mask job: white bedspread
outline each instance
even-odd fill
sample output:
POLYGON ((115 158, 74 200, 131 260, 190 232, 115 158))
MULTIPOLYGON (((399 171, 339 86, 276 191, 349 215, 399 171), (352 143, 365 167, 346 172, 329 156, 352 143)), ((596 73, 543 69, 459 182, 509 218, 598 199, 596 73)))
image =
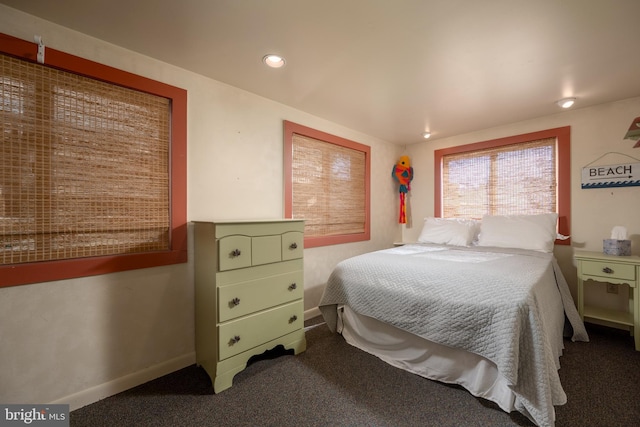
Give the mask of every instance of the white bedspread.
POLYGON ((554 426, 554 405, 566 404, 566 396, 562 388, 557 371, 559 367, 558 355, 550 341, 549 325, 545 321, 545 299, 561 298, 565 313, 573 328, 573 340, 588 341, 587 333, 575 307, 566 282, 553 255, 539 252, 478 247, 467 248, 429 245, 408 245, 362 255, 340 262, 331 275, 320 303, 320 309, 330 329, 336 331, 336 305, 346 304, 356 312, 379 320, 437 343, 466 350, 491 360, 506 379, 517 397, 516 408, 540 426, 554 426))

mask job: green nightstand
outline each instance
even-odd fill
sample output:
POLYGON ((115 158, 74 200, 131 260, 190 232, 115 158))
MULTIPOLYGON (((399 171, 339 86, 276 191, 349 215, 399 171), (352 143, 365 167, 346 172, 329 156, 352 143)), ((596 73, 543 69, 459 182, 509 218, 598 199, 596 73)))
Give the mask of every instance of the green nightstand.
POLYGON ((578 294, 578 312, 583 319, 588 318, 602 320, 613 323, 628 326, 634 338, 636 351, 640 351, 640 301, 639 294, 640 272, 640 256, 614 256, 596 252, 576 251, 574 257, 577 262, 578 294), (589 280, 618 285, 625 284, 629 285, 629 311, 622 311, 584 305, 584 283, 589 280))

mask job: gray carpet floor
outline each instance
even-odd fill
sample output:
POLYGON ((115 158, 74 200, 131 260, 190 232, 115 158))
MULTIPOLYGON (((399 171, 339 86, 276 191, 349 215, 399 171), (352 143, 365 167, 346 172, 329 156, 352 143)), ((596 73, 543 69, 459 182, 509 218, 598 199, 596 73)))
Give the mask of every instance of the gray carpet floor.
MULTIPOLYGON (((519 413, 505 413, 491 402, 475 397, 460 387, 434 382, 390 366, 371 355, 348 345, 340 335, 332 334, 319 319, 307 323, 307 351, 297 356, 275 351, 258 358, 234 378, 233 387, 218 394, 213 393, 210 380, 204 370, 194 365, 72 412, 69 417, 71 426, 382 426, 402 427, 407 426, 533 426, 531 422, 519 413)), ((556 408, 558 427, 620 427, 640 425, 640 352, 634 351, 633 340, 627 332, 588 324, 591 343, 574 343, 567 340, 560 370, 561 381, 568 396, 568 404, 556 408)))

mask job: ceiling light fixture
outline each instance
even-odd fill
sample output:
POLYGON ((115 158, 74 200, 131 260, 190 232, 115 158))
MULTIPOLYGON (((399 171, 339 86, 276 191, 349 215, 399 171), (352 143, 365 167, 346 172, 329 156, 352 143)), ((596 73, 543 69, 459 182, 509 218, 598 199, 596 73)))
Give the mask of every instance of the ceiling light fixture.
POLYGON ((263 62, 268 66, 272 68, 280 68, 284 66, 285 64, 285 59, 280 56, 273 54, 268 54, 263 57, 263 62))
POLYGON ((431 133, 427 131, 423 133, 422 136, 425 140, 426 139, 430 138, 431 134, 431 133))
POLYGON ((569 108, 573 105, 577 98, 571 97, 568 98, 564 98, 558 101, 557 102, 558 105, 563 108, 569 108))

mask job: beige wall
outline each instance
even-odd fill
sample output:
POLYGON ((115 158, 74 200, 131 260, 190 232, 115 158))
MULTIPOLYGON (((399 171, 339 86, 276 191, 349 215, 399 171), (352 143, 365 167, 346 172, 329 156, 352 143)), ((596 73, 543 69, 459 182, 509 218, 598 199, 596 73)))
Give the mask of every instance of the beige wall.
MULTIPOLYGON (((415 225, 412 230, 403 230, 404 241, 416 241, 420 231, 418 224, 423 218, 434 215, 434 151, 443 148, 565 126, 571 126, 571 247, 556 246, 555 252, 576 301, 576 270, 572 257, 575 248, 602 252, 602 239, 610 237, 612 226, 621 225, 627 227, 632 240, 632 250, 635 255, 640 255, 640 187, 631 187, 596 189, 581 189, 581 169, 593 162, 597 165, 638 162, 627 156, 640 160, 640 149, 633 149, 634 142, 623 138, 633 119, 640 116, 640 97, 627 100, 567 111, 554 115, 463 135, 411 145, 408 150, 418 171, 412 185, 412 203, 415 225), (598 158, 610 152, 600 160, 598 158)), ((598 305, 624 308, 627 304, 625 292, 615 295, 605 293, 603 287, 595 286, 592 292, 586 295, 586 301, 598 305)))
MULTIPOLYGON (((193 255, 191 229, 189 263, 78 279, 44 283, 0 289, 0 403, 69 403, 75 408, 156 377, 194 363, 193 255)), ((328 275, 337 262, 349 256, 389 246, 402 235, 395 221, 397 195, 390 174, 401 148, 291 108, 63 28, 0 5, 0 32, 31 41, 35 34, 41 35, 47 46, 183 88, 188 89, 188 220, 283 218, 283 164, 282 121, 289 120, 371 146, 372 168, 372 235, 371 241, 305 250, 305 307, 313 315, 328 275)))

